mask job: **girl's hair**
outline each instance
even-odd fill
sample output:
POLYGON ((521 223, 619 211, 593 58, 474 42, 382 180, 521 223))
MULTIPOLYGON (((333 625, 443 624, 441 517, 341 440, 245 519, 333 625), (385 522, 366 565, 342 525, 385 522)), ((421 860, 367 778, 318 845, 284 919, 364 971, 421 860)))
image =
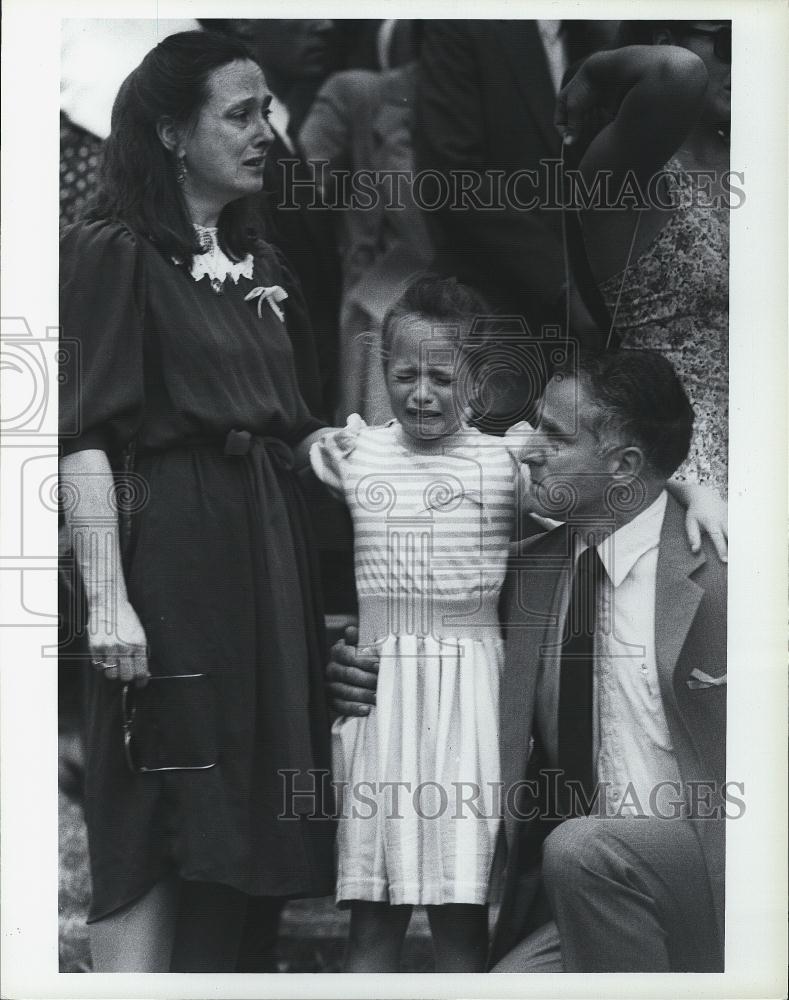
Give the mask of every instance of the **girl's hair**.
MULTIPOLYGON (((254 61, 242 43, 221 35, 196 30, 173 34, 159 43, 124 81, 113 105, 110 135, 105 144, 98 191, 85 216, 89 219, 113 219, 150 238, 159 249, 190 264, 194 254, 202 253, 177 180, 175 154, 165 148, 157 133, 157 123, 166 116, 182 127, 192 126, 208 97, 211 72, 234 61, 254 61)), ((238 260, 257 247, 258 236, 249 225, 250 208, 243 198, 227 205, 220 214, 217 228, 220 245, 232 259, 238 260)))
POLYGON ((461 339, 467 336, 471 329, 492 318, 491 307, 481 294, 475 290, 458 282, 457 278, 425 273, 414 279, 399 298, 388 310, 383 321, 381 342, 382 362, 385 373, 387 369, 395 330, 398 323, 407 316, 419 316, 447 325, 458 325, 461 339))

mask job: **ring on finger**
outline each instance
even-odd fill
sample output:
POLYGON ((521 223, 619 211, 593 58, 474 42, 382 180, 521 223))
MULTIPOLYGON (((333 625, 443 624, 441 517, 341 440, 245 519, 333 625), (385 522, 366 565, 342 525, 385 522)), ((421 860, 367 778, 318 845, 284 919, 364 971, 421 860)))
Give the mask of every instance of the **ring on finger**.
POLYGON ((113 669, 117 669, 120 665, 119 660, 115 659, 110 661, 102 661, 101 665, 103 670, 113 669))

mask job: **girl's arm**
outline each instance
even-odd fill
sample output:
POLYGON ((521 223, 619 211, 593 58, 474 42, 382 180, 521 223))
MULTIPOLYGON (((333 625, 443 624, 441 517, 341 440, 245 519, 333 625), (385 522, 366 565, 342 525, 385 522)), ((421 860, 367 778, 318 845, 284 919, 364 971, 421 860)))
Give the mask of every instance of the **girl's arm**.
MULTIPOLYGON (((686 529, 689 545, 694 554, 700 550, 702 533, 707 534, 712 542, 718 555, 722 562, 727 562, 727 504, 715 490, 698 484, 670 480, 667 484, 667 489, 686 510, 686 529)), ((520 507, 520 518, 528 516, 547 531, 562 523, 538 515, 532 512, 527 491, 522 490, 520 507)))
POLYGON ((727 563, 727 504, 714 489, 693 483, 670 480, 667 484, 667 489, 686 509, 686 530, 691 550, 695 553, 701 549, 701 532, 706 533, 712 542, 721 561, 727 563))
MULTIPOLYGON (((686 528, 689 544, 693 552, 698 552, 701 546, 701 534, 706 533, 712 542, 721 561, 727 562, 727 504, 714 489, 697 484, 675 480, 668 480, 667 489, 686 510, 686 528)), ((509 437, 508 448, 518 467, 519 483, 519 524, 527 516, 542 526, 546 531, 561 523, 532 513, 531 500, 527 484, 528 472, 523 471, 525 467, 517 462, 517 437, 526 435, 532 430, 527 423, 522 422, 509 430, 505 436, 504 441, 509 437)))
MULTIPOLYGON (((520 460, 520 451, 534 430, 529 422, 524 420, 519 422, 508 429, 502 439, 512 461, 514 468, 517 510, 517 529, 530 523, 537 528, 548 531, 560 525, 561 521, 549 518, 535 512, 530 492, 530 473, 527 465, 520 460)), ((527 530, 524 536, 535 532, 527 530)))
POLYGON ((117 514, 111 502, 114 484, 111 468, 105 451, 91 449, 66 455, 59 461, 60 478, 65 491, 76 499, 66 506, 66 524, 85 593, 88 609, 88 643, 93 664, 109 679, 144 684, 148 676, 146 637, 140 621, 128 600, 121 562, 117 514))

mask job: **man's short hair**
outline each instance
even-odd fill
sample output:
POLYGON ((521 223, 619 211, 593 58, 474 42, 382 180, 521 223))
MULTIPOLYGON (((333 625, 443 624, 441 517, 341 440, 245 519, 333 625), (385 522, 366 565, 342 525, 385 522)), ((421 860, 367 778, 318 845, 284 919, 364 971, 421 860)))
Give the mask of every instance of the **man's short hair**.
POLYGON ((654 471, 667 478, 672 475, 687 456, 693 431, 694 411, 686 393, 673 367, 664 356, 653 350, 623 350, 579 358, 575 371, 565 372, 580 378, 598 412, 592 426, 601 444, 632 444, 641 448, 647 463, 654 471))

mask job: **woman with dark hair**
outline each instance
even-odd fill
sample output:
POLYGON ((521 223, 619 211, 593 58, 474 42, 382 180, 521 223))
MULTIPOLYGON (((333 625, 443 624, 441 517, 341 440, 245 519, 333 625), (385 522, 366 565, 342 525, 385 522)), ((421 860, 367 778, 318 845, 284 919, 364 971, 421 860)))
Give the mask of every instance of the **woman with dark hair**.
POLYGON ((565 136, 566 162, 578 164, 587 191, 599 190, 608 195, 608 202, 580 206, 583 235, 591 267, 623 347, 658 349, 672 362, 689 394, 697 417, 690 455, 678 473, 681 477, 710 484, 725 494, 727 486, 728 362, 728 242, 730 201, 740 196, 728 170, 731 84, 731 23, 706 21, 622 22, 616 47, 590 56, 558 96, 557 121, 565 136))
POLYGON ((116 100, 98 196, 86 219, 64 231, 61 248, 61 324, 65 336, 80 342, 80 378, 61 391, 62 438, 60 479, 71 502, 68 521, 87 600, 92 676, 87 728, 86 806, 93 892, 89 922, 96 971, 233 971, 248 898, 315 896, 333 891, 332 823, 307 820, 323 812, 308 771, 328 767, 328 720, 323 691, 324 648, 311 540, 296 471, 323 430, 299 395, 286 325, 306 323, 300 292, 279 253, 251 230, 245 197, 259 194, 272 133, 268 121, 269 94, 261 71, 241 44, 208 33, 186 32, 162 40, 126 80, 116 100), (124 484, 137 494, 119 528, 116 499, 124 484))

